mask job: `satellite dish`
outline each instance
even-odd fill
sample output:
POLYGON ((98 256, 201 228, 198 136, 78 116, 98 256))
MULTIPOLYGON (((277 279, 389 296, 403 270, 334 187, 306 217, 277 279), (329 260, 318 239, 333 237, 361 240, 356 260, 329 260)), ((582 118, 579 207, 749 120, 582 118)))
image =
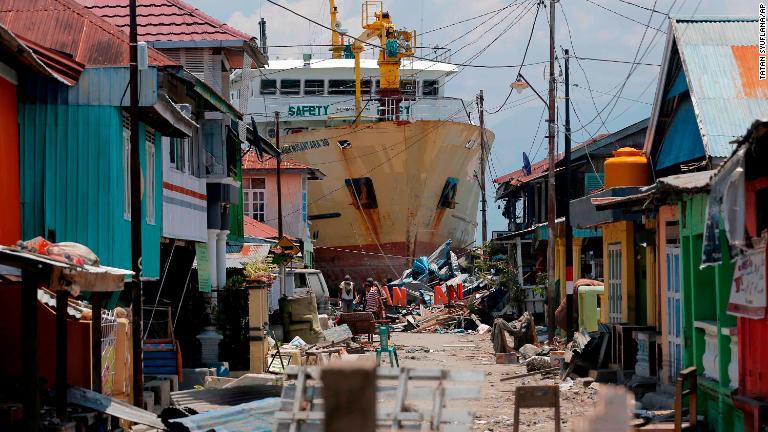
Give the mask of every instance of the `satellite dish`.
POLYGON ((523 157, 522 155, 523 161, 523 165, 522 169, 524 174, 527 176, 532 174, 532 167, 528 156, 526 152, 523 152, 523 157))

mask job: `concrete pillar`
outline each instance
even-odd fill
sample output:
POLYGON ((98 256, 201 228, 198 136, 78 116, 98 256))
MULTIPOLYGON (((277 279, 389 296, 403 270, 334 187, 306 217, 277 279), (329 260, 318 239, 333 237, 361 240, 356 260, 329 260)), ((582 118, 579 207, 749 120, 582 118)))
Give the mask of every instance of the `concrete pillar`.
POLYGON ((582 272, 582 266, 583 262, 582 257, 583 238, 579 237, 574 237, 572 245, 573 258, 574 274, 574 281, 575 281, 583 277, 582 272))
POLYGON ((269 285, 262 283, 248 281, 246 285, 248 292, 249 337, 250 369, 250 373, 263 373, 266 369, 265 361, 269 348, 265 331, 268 324, 268 305, 269 285))
POLYGON ((216 249, 217 279, 217 286, 220 288, 224 288, 226 284, 226 240, 230 230, 223 230, 218 232, 216 240, 216 249))
MULTIPOLYGON (((218 287, 217 270, 217 236, 218 230, 214 229, 208 229, 207 246, 208 250, 210 275, 211 283, 212 287, 218 287)), ((205 265, 201 263, 200 265, 205 265)))

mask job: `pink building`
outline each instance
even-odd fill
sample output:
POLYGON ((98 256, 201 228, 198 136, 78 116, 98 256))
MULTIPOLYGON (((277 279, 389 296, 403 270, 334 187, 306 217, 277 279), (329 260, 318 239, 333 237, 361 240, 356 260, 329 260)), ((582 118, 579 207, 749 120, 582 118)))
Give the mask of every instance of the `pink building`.
MULTIPOLYGON (((312 264, 312 245, 307 210, 307 182, 320 179, 325 176, 320 170, 289 160, 283 159, 281 167, 283 226, 284 234, 304 242, 305 263, 312 264)), ((277 187, 276 160, 266 155, 261 162, 253 152, 249 152, 242 160, 243 174, 243 201, 244 215, 273 228, 278 229, 277 187)))

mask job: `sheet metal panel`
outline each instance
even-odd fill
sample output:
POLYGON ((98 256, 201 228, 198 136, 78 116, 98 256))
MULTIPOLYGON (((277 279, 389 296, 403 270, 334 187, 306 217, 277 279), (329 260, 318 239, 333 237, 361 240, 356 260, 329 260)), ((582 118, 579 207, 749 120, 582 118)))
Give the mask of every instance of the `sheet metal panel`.
MULTIPOLYGON (((22 237, 26 239, 55 233, 57 241, 74 241, 90 247, 104 265, 130 269, 130 221, 123 216, 123 159, 122 110, 118 107, 100 106, 35 104, 19 104, 20 139, 20 166, 23 173, 21 185, 22 219, 22 237)), ((155 225, 148 224, 143 216, 143 277, 159 277, 160 239, 162 216, 162 152, 158 135, 155 153, 155 225)), ((140 147, 142 170, 146 173, 143 123, 140 127, 140 147)))
POLYGON ((757 48, 758 22, 753 19, 720 19, 712 21, 675 20, 672 26, 683 64, 694 105, 697 121, 707 154, 712 157, 727 157, 732 153, 733 147, 730 142, 743 134, 753 121, 768 112, 768 81, 758 81, 757 76, 757 48))

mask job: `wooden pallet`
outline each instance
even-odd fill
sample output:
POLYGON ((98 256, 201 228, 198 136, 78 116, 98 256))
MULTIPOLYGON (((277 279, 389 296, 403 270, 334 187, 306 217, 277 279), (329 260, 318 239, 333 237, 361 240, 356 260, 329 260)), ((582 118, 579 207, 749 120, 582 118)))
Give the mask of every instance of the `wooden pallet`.
MULTIPOLYGON (((457 432, 470 431, 474 420, 474 414, 466 408, 448 406, 450 402, 481 399, 481 384, 486 377, 483 371, 453 371, 438 369, 420 369, 381 367, 376 369, 376 430, 405 431, 434 431, 457 432)), ((322 431, 325 413, 320 376, 321 369, 317 367, 307 367, 289 366, 286 371, 286 383, 283 388, 281 410, 275 414, 276 422, 273 431, 304 432, 322 431)))

